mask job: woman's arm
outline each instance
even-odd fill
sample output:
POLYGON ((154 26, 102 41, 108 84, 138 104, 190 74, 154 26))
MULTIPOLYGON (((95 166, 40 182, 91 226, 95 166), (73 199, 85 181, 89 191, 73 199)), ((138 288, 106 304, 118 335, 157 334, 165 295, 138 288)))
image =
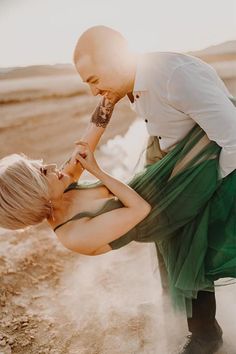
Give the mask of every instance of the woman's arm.
POLYGON ((90 149, 87 143, 81 143, 85 148, 86 157, 84 158, 79 155, 76 157, 84 168, 85 168, 96 177, 101 180, 104 184, 125 206, 105 213, 104 213, 93 218, 89 218, 75 225, 70 225, 66 232, 66 237, 59 237, 64 246, 76 252, 89 255, 95 254, 98 249, 106 245, 110 242, 118 238, 126 233, 134 227, 140 222, 150 213, 151 207, 149 203, 145 201, 142 197, 126 184, 110 175, 104 171, 98 166, 90 149))
MULTIPOLYGON (((104 96, 103 98, 95 110, 91 118, 91 120, 86 130, 81 139, 89 144, 91 151, 95 151, 97 145, 107 126, 109 122, 115 105, 106 98, 104 96)), ((75 157, 78 152, 82 152, 81 147, 76 146, 70 158, 61 166, 60 170, 65 173, 70 175, 74 181, 78 180, 83 171, 82 165, 78 164, 74 164, 75 160, 75 157)))

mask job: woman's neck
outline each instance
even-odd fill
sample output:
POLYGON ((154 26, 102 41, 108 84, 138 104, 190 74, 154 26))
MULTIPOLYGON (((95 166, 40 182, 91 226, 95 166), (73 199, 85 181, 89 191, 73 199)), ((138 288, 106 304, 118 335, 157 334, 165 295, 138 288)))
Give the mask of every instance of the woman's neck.
POLYGON ((57 220, 62 218, 66 210, 67 213, 68 211, 71 206, 72 202, 72 198, 70 194, 61 194, 63 195, 59 198, 55 200, 52 200, 53 210, 52 214, 47 219, 48 222, 52 227, 56 225, 54 224, 57 224, 57 220))

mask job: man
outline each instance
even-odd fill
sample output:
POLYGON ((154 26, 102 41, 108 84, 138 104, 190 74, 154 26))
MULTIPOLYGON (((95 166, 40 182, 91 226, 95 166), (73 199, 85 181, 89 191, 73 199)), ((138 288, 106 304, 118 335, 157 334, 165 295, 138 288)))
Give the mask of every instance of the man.
MULTIPOLYGON (((178 53, 157 52, 137 55, 130 51, 127 43, 121 34, 110 28, 103 26, 95 26, 84 32, 78 40, 74 53, 74 61, 76 68, 84 82, 88 83, 94 96, 102 94, 103 98, 92 117, 93 124, 105 126, 108 124, 115 104, 122 98, 127 95, 134 109, 145 121, 149 135, 156 138, 159 150, 165 154, 175 147, 177 143, 183 139, 196 123, 205 131, 209 139, 214 141, 222 147, 219 160, 219 179, 224 178, 236 168, 236 110, 229 98, 230 94, 222 81, 211 66, 195 57, 178 53)), ((222 331, 215 318, 216 312, 215 292, 199 291, 197 298, 192 301, 192 317, 187 318, 189 331, 192 333, 179 353, 184 354, 208 354, 216 352, 222 344, 222 331)))

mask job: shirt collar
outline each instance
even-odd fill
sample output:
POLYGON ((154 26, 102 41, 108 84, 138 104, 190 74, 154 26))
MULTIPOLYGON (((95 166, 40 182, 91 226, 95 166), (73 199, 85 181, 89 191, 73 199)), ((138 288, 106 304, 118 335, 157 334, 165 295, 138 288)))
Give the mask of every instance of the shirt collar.
POLYGON ((148 91, 147 78, 147 66, 148 68, 146 57, 148 55, 144 54, 139 54, 137 61, 135 78, 134 83, 133 94, 135 95, 136 92, 148 91))

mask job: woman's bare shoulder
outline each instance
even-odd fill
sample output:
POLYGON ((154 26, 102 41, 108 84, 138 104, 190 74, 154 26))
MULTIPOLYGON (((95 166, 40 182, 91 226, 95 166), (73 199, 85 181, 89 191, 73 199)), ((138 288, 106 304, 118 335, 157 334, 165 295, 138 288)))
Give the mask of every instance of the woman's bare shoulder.
MULTIPOLYGON (((112 249, 109 244, 104 245, 101 247, 95 249, 93 241, 86 237, 85 235, 89 233, 90 225, 88 221, 92 218, 86 216, 76 220, 71 221, 56 230, 55 232, 59 241, 63 244, 63 246, 77 253, 88 255, 97 255, 111 251, 112 249)), ((102 223, 101 225, 102 229, 102 223)))

